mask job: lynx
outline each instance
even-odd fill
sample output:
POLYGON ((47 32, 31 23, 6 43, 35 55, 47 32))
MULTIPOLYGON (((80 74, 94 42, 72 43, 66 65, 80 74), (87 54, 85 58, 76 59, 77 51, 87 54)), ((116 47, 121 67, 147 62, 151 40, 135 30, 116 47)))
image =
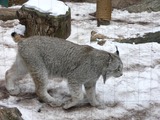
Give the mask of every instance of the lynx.
MULTIPOLYGON (((17 45, 18 45, 18 49, 16 59, 14 63, 10 69, 6 73, 5 79, 6 81, 6 87, 11 95, 18 95, 21 91, 19 87, 15 85, 15 80, 19 80, 23 78, 29 72, 35 84, 37 96, 45 102, 52 106, 60 106, 63 104, 54 98, 47 92, 47 88, 48 78, 52 78, 57 77, 62 78, 66 78, 67 80, 71 96, 71 100, 64 103, 63 108, 67 109, 77 105, 83 98, 82 84, 85 89, 87 98, 91 106, 97 107, 101 105, 100 101, 96 97, 96 93, 95 89, 97 80, 101 76, 103 76, 104 83, 110 76, 117 77, 123 76, 122 75, 123 64, 119 56, 118 48, 115 53, 111 53, 104 51, 95 49, 95 48, 85 45, 79 45, 59 38, 43 36, 34 36, 24 39, 20 40, 17 45)), ((16 35, 12 36, 15 37, 16 35)))

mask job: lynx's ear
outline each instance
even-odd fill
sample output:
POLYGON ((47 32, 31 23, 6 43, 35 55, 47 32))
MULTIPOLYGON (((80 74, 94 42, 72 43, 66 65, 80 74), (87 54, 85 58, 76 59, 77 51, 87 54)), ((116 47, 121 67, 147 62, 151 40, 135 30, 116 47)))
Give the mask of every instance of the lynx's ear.
POLYGON ((105 75, 101 75, 103 76, 103 81, 105 85, 105 83, 107 78, 106 77, 106 73, 105 75))
POLYGON ((116 51, 117 52, 113 53, 119 56, 119 53, 118 48, 119 47, 115 46, 116 47, 116 51))

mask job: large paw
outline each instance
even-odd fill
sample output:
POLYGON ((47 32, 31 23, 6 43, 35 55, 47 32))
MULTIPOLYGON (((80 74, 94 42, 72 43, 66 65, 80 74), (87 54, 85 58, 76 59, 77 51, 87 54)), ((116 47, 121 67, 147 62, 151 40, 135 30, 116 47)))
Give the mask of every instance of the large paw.
POLYGON ((63 108, 63 109, 67 109, 71 107, 70 106, 71 100, 68 100, 68 101, 64 103, 63 108))
POLYGON ((58 107, 62 106, 62 102, 58 101, 54 102, 49 102, 48 104, 52 107, 58 107))
POLYGON ((8 89, 9 94, 13 96, 16 96, 20 94, 20 88, 18 87, 14 87, 16 88, 12 88, 8 89))
POLYGON ((99 109, 105 109, 105 105, 104 104, 99 102, 100 101, 95 101, 93 102, 94 101, 90 102, 91 106, 95 107, 99 109))
POLYGON ((111 101, 104 104, 108 107, 115 107, 119 104, 118 101, 111 101))
POLYGON ((65 102, 64 106, 63 104, 63 109, 68 109, 74 106, 75 106, 75 102, 72 102, 72 100, 67 100, 69 101, 65 102))
POLYGON ((106 108, 105 105, 106 104, 100 104, 95 107, 101 110, 104 110, 106 108))

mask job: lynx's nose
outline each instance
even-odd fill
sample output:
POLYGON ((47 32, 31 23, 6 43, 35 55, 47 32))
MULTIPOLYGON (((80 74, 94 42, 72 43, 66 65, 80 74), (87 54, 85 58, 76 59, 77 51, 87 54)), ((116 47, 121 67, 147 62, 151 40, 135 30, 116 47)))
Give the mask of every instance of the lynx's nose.
POLYGON ((124 74, 122 73, 119 75, 122 76, 124 74))
POLYGON ((119 73, 121 74, 116 75, 116 77, 120 77, 124 74, 123 73, 119 73))

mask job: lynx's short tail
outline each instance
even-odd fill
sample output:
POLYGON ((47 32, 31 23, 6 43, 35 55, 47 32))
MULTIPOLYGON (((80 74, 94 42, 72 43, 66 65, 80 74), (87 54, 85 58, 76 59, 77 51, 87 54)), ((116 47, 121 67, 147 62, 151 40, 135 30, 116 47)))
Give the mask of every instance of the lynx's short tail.
POLYGON ((16 32, 12 32, 14 33, 11 33, 11 35, 14 41, 17 43, 22 40, 24 39, 22 35, 16 33, 16 32))

